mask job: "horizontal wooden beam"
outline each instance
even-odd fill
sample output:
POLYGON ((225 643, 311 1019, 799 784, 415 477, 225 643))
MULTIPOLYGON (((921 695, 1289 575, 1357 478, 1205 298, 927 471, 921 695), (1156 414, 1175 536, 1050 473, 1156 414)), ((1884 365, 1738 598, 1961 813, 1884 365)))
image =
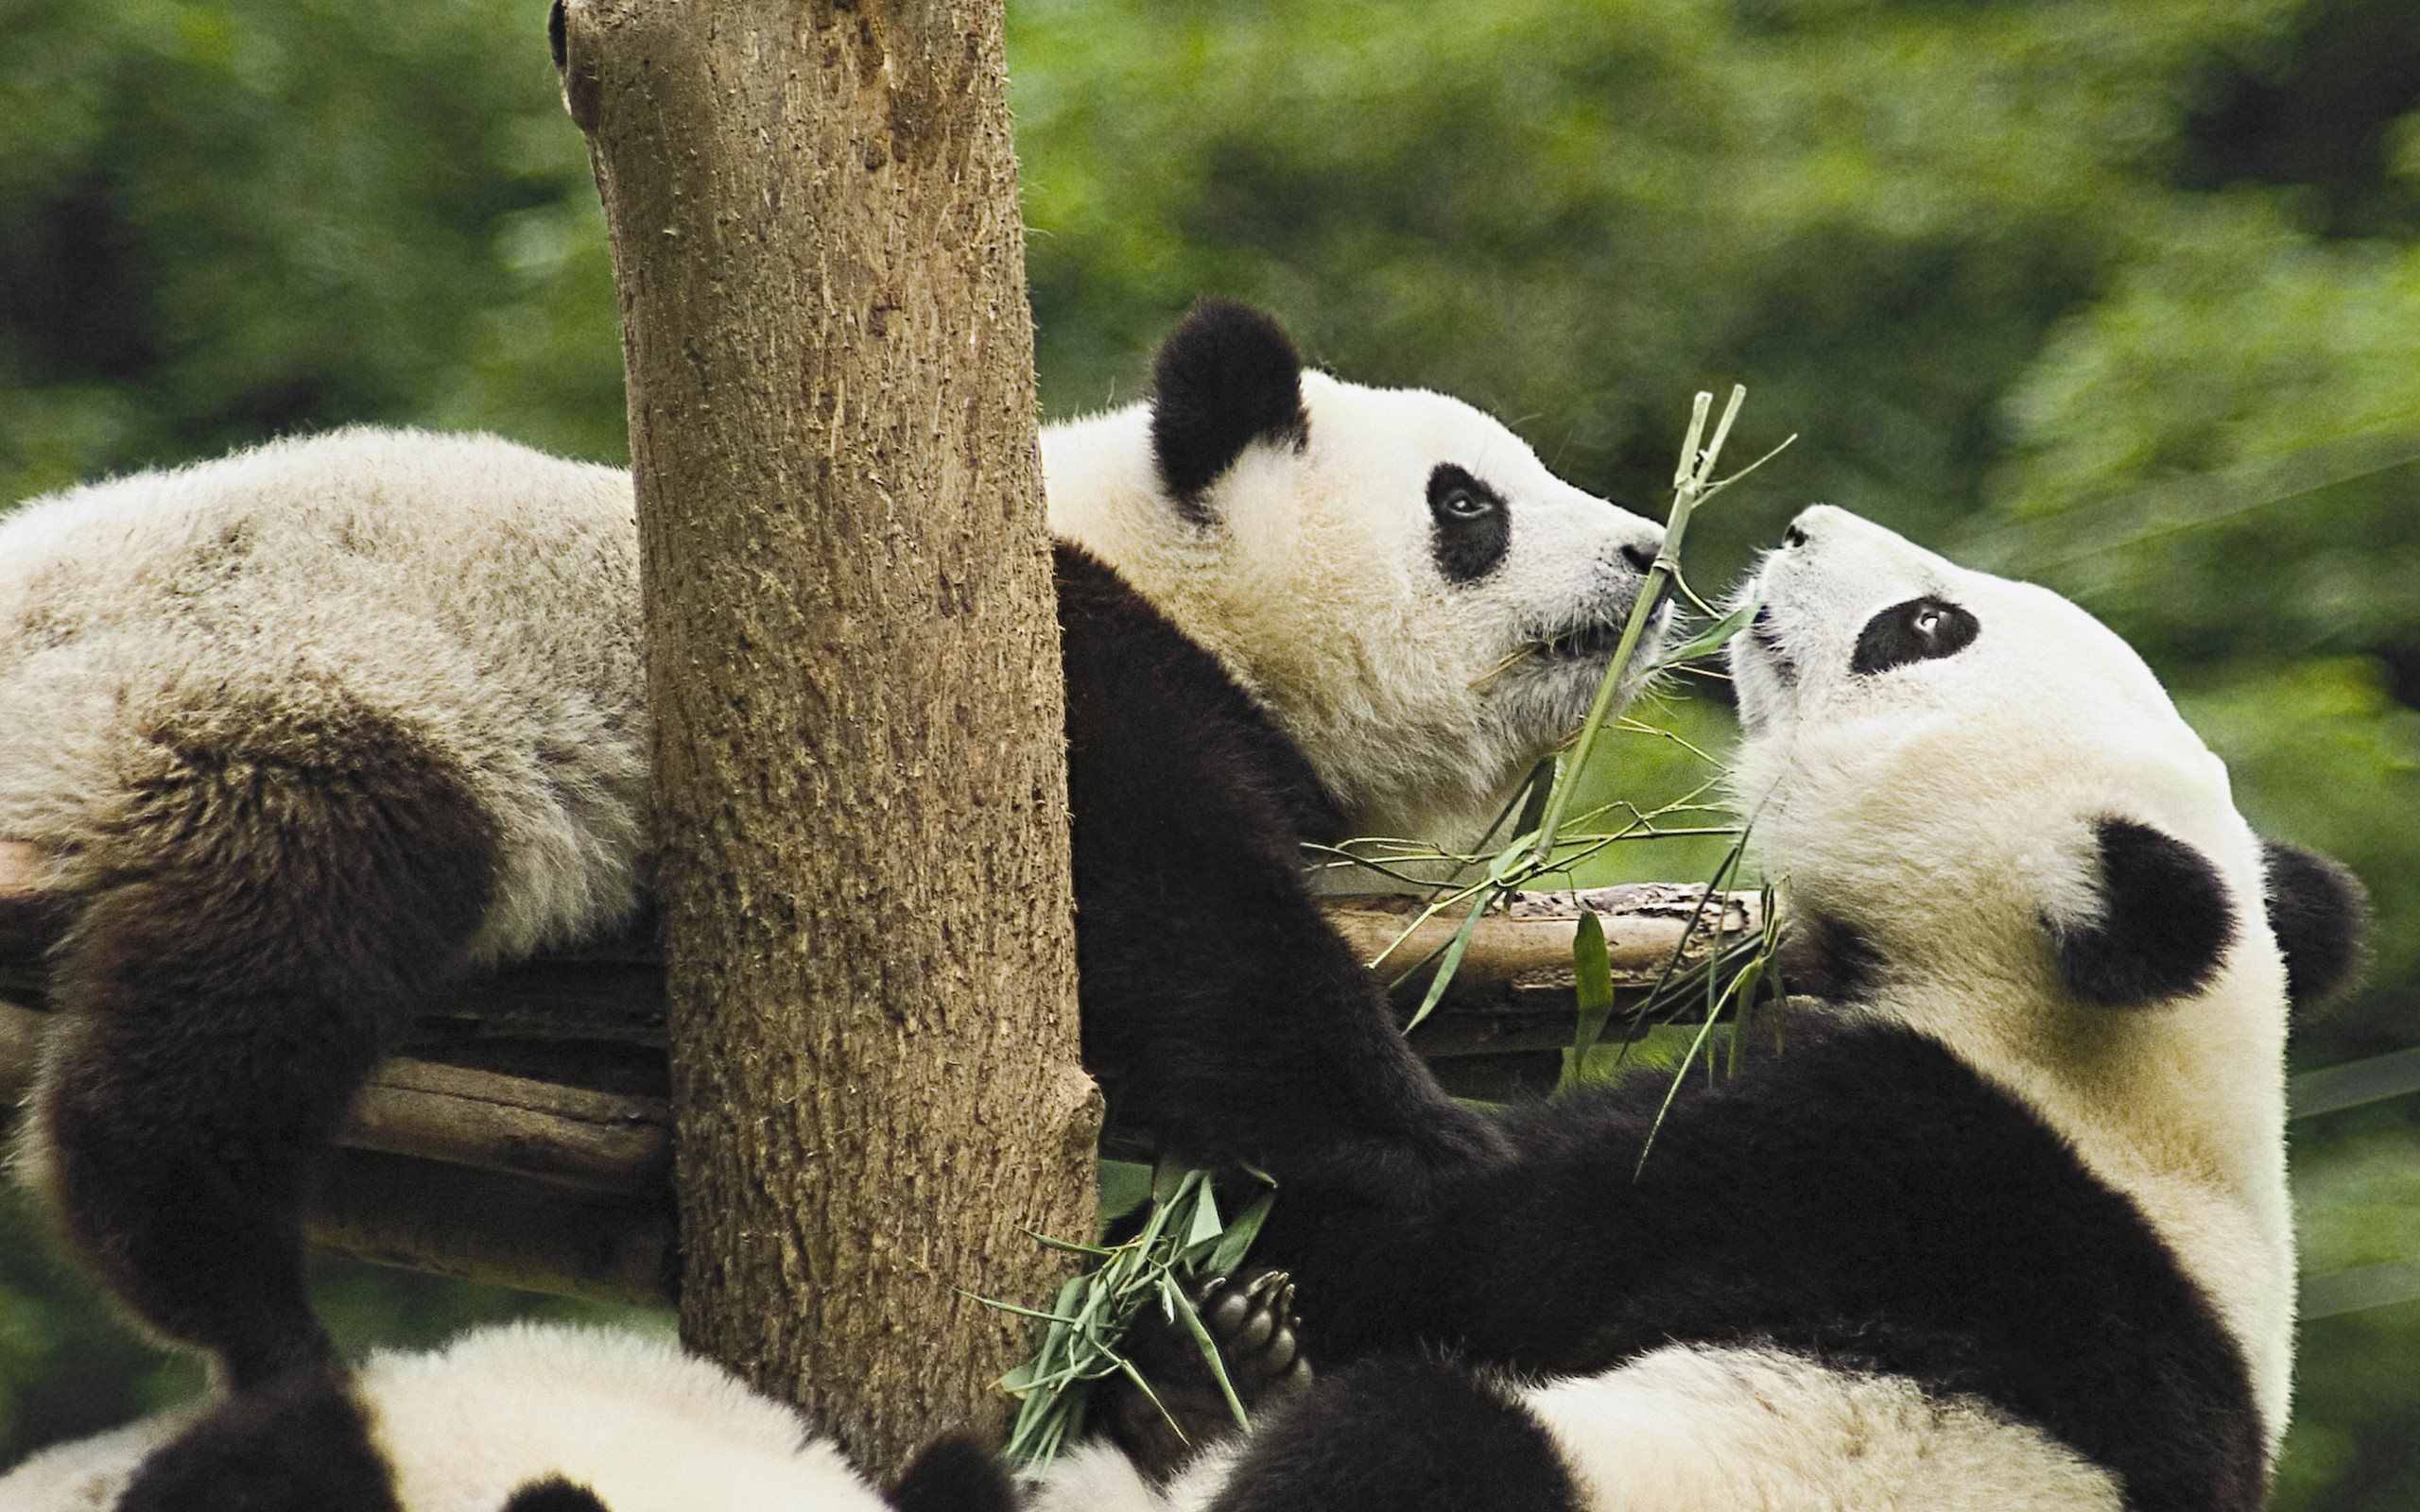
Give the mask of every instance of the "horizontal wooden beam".
MULTIPOLYGON (((649 946, 624 942, 534 961, 454 986, 427 1008, 406 1054, 385 1062, 360 1096, 309 1220, 312 1244, 331 1253, 536 1290, 651 1302, 667 1301, 672 1255, 670 1110, 664 1095, 662 966, 649 946)), ((1582 893, 1518 894, 1477 924, 1449 992, 1412 1041, 1458 1094, 1500 1097, 1550 1087, 1576 1023, 1571 949, 1582 908, 1598 913, 1605 934, 1618 1001, 1637 1001, 1674 964, 1701 961, 1718 939, 1737 940, 1761 927, 1753 893, 1703 901, 1698 888, 1644 885, 1582 893)), ((1400 995, 1416 998, 1463 918, 1460 911, 1423 920, 1416 900, 1343 897, 1323 905, 1340 933, 1400 995)), ((0 1003, 0 1102, 13 1107, 32 1086, 49 1014, 40 939, 0 953, 0 989, 21 1001, 0 1003)))
MULTIPOLYGON (((559 1295, 580 1295, 648 1305, 669 1305, 673 1269, 670 1109, 662 1098, 609 1093, 398 1057, 385 1063, 363 1092, 320 1183, 306 1228, 313 1247, 345 1257, 559 1295)), ((32 1087, 48 1015, 0 1002, 0 1102, 14 1107, 32 1087)))
MULTIPOLYGON (((671 1172, 670 1108, 664 1099, 599 1091, 398 1057, 383 1063, 358 1099, 340 1142, 348 1148, 500 1174, 562 1188, 626 1196, 653 1197, 665 1190, 671 1172)), ((0 1098, 14 1104, 31 1089, 49 1016, 0 1001, 0 1098)))
POLYGON ((674 1211, 668 1178, 648 1196, 621 1195, 571 1188, 542 1179, 416 1157, 349 1147, 338 1150, 326 1170, 306 1224, 312 1246, 343 1257, 558 1295, 576 1295, 651 1306, 672 1306, 677 1274, 674 1211))

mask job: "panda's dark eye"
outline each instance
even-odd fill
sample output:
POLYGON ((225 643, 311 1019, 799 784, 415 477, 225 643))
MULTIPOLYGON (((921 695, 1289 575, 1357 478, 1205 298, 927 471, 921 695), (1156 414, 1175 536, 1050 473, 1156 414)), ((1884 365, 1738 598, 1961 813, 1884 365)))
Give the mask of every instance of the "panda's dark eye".
POLYGON ((1464 469, 1453 463, 1439 463, 1431 472, 1426 491, 1432 517, 1432 551, 1441 576, 1450 582, 1465 583, 1483 577, 1502 560, 1510 545, 1510 513, 1501 495, 1464 469))
POLYGON ((1948 657, 1967 647, 1976 638, 1980 627, 1974 614, 1958 605, 1928 595, 1902 602, 1875 614, 1861 630, 1853 654, 1851 668, 1853 674, 1872 674, 1920 661, 1948 657))

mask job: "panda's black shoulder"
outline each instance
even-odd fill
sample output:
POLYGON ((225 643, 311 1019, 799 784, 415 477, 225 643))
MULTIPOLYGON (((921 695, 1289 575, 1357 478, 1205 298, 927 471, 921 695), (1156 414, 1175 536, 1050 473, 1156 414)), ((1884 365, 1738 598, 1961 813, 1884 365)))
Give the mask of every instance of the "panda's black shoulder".
POLYGON ((1106 563, 1075 544, 1058 542, 1055 564, 1067 704, 1071 789, 1080 845, 1096 818, 1128 815, 1182 830, 1198 825, 1218 827, 1231 843, 1243 830, 1265 830, 1268 840, 1289 852, 1298 842, 1331 843, 1342 837, 1344 815, 1304 754, 1269 713, 1236 683, 1213 652, 1193 641, 1106 563))

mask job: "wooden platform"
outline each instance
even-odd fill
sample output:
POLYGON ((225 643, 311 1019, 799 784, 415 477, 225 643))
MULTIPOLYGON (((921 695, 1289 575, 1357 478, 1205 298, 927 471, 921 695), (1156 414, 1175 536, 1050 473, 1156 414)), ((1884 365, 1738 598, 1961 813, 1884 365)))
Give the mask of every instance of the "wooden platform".
MULTIPOLYGON (((453 987, 424 1012, 403 1054, 386 1063, 361 1096, 314 1209, 313 1244, 342 1255, 541 1290, 658 1304, 669 1297, 672 1271, 671 1138, 662 963, 653 946, 634 940, 536 960, 453 987)), ((1694 922, 1683 963, 1761 928, 1754 893, 1703 900, 1697 887, 1640 885, 1580 893, 1521 893, 1480 920, 1447 994, 1411 1041, 1456 1094, 1499 1101, 1550 1091, 1577 1025, 1570 945, 1582 908, 1598 914, 1607 938, 1618 1009, 1637 1002, 1663 974, 1694 922)), ((13 1108, 33 1083, 49 1008, 40 941, 22 941, 0 955, 0 1101, 13 1108)), ((1377 973, 1390 981, 1446 943, 1461 917, 1436 918, 1396 944, 1419 905, 1403 898, 1332 899, 1329 917, 1366 960, 1392 948, 1377 973)), ((1104 1148, 1143 1155, 1149 1131, 1113 1128, 1104 1148)), ((1425 969, 1396 988, 1407 1014, 1428 985, 1425 969)))

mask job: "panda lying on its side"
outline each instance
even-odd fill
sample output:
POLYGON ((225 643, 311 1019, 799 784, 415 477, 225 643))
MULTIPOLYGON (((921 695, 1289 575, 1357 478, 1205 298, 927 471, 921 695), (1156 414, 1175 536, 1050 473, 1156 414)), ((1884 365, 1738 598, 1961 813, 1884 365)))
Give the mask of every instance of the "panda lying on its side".
POLYGON ((2081 610, 2043 590, 1966 571, 1836 508, 1803 513, 1754 585, 1765 608, 1730 650, 1746 733, 1737 790, 1824 994, 1754 1040, 1736 1075, 1690 1074, 1658 1130, 1662 1077, 1564 1099, 1507 1119, 1508 1155, 1408 1201, 1383 1164, 1286 1186, 1255 1255, 1292 1273, 1318 1384, 1155 1495, 1114 1452, 1091 1450, 1043 1485, 1039 1510, 1214 1505, 1223 1512, 1432 1508, 2100 1509, 2241 1512, 2259 1506, 2287 1417, 2295 1269, 2285 1178, 2283 1050, 2290 1005, 2333 991, 2358 963, 2362 909, 2358 885, 2327 861, 2255 838, 2231 805, 2227 779, 2132 651, 2081 610))
MULTIPOLYGON (((0 937, 70 925, 53 970, 59 1005, 23 1153, 78 1248, 145 1324, 214 1354, 237 1399, 300 1381, 343 1381, 304 1294, 299 1210, 309 1176, 363 1079, 422 997, 447 972, 613 931, 632 916, 647 830, 647 751, 630 478, 487 438, 358 429, 68 491, 0 524, 0 937)), ((1285 1177, 1352 1150, 1416 1174, 1488 1148, 1409 1057, 1365 971, 1320 917, 1304 884, 1298 842, 1398 828, 1465 840, 1582 715, 1661 537, 1657 527, 1555 479, 1510 431, 1469 406, 1425 392, 1369 390, 1305 371, 1283 330, 1260 313, 1213 301, 1195 309, 1157 354, 1153 402, 1044 434, 1064 642, 1084 1057, 1125 1117, 1207 1152, 1242 1151, 1285 1177), (1243 1091, 1198 1074, 1247 1048, 1272 1053, 1283 1074, 1243 1091)))
MULTIPOLYGON (((476 1331, 430 1354, 377 1351, 359 1366, 354 1391, 370 1410, 374 1443, 392 1469, 394 1496, 408 1512, 1011 1512, 1007 1482, 987 1454, 959 1440, 945 1440, 923 1455, 890 1499, 879 1495, 790 1409, 756 1394, 719 1366, 684 1353, 671 1340, 621 1332, 522 1323, 476 1331)), ((185 1409, 41 1452, 0 1479, 0 1506, 10 1512, 111 1512, 145 1459, 192 1425, 198 1413, 185 1409)), ((312 1500, 302 1493, 314 1452, 329 1447, 312 1399, 271 1396, 256 1403, 250 1436, 280 1452, 293 1475, 294 1503, 323 1512, 348 1512, 359 1503, 312 1500)), ((202 1505, 252 1511, 261 1502, 204 1500, 202 1505)))

